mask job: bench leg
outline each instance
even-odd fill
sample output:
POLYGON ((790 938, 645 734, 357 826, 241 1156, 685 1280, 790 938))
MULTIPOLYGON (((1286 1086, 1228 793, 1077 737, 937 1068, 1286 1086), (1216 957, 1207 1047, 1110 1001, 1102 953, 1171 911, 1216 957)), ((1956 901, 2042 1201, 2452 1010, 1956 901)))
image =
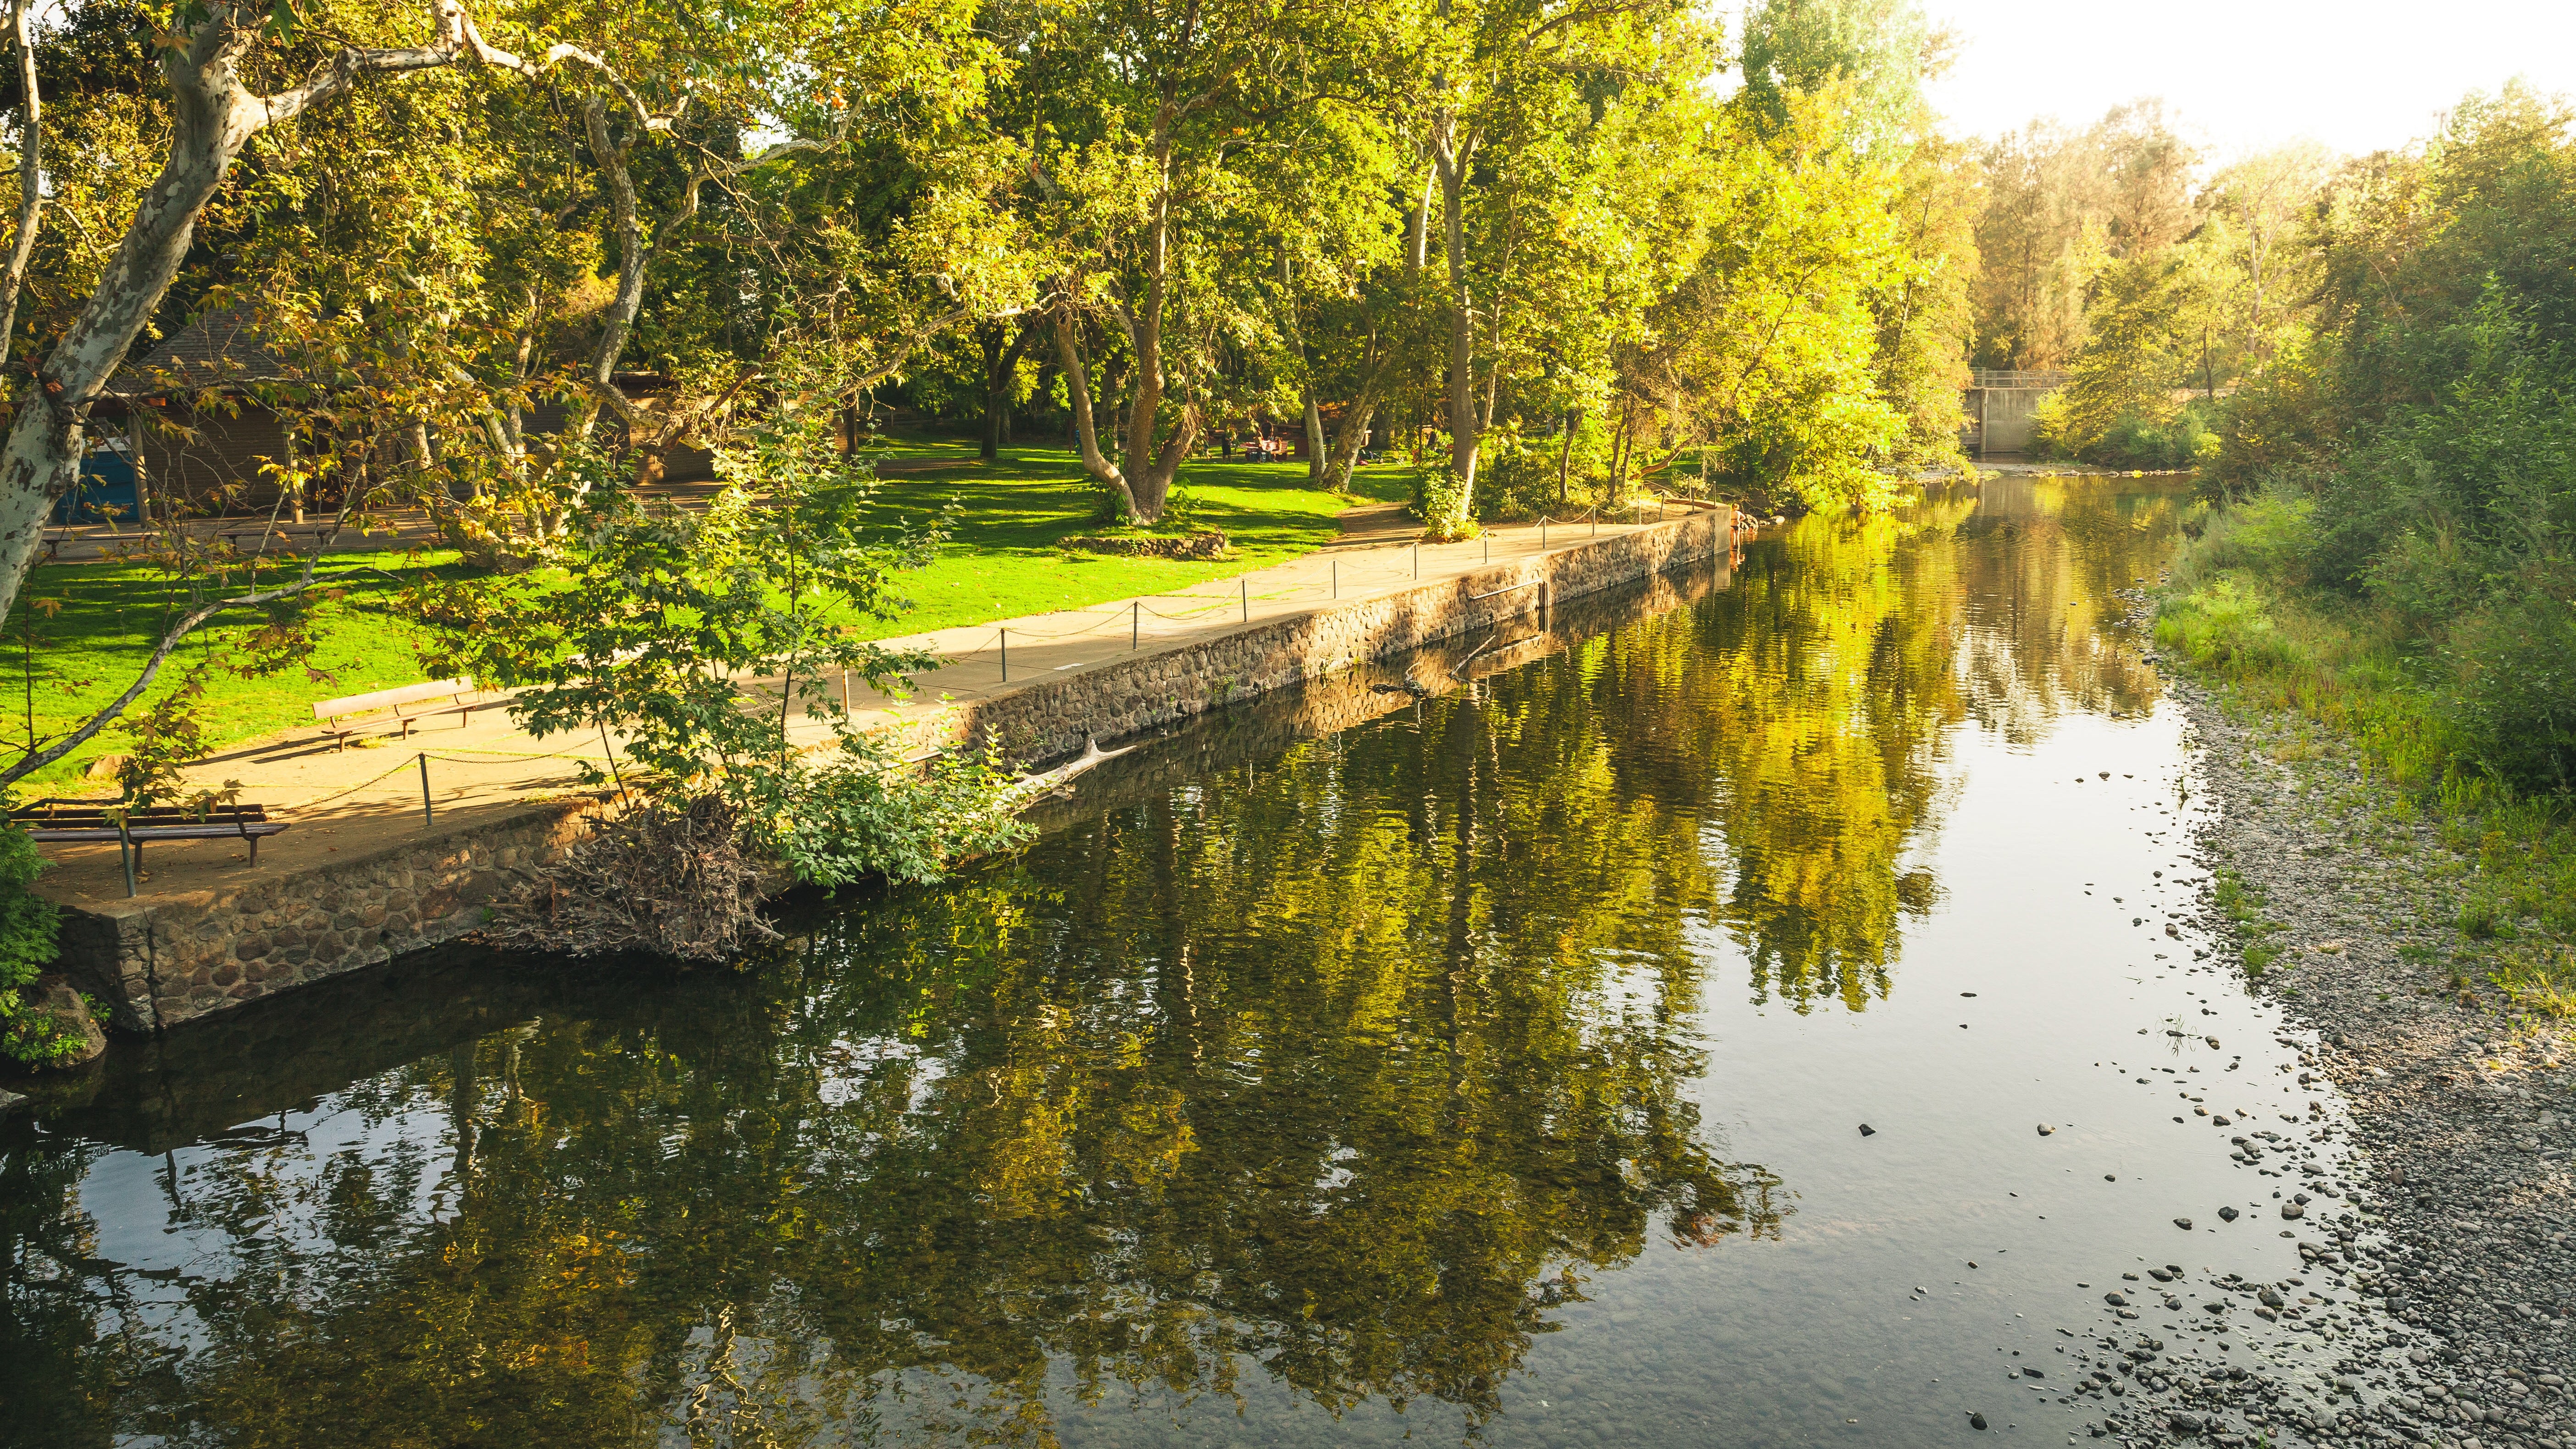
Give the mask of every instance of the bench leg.
POLYGON ((249 851, 249 863, 252 868, 256 869, 258 849, 261 837, 254 835, 246 835, 249 851))

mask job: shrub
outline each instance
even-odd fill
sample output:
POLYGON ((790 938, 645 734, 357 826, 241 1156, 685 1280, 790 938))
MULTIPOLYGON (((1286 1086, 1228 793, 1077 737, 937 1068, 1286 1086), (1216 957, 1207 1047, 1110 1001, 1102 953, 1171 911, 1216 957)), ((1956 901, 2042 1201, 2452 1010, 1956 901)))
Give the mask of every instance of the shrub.
POLYGON ((2443 697, 2444 710, 2480 763, 2497 778, 2520 792, 2562 793, 2576 787, 2576 605, 2537 589, 2518 598, 2503 598, 2476 612, 2453 631, 2446 654, 2456 677, 2443 697))
POLYGON ((2197 541, 2178 556, 2169 578, 2185 592, 2222 576, 2243 575, 2275 588, 2293 588, 2307 583, 2307 560, 2315 541, 2314 501, 2286 490, 2275 490, 2200 517, 2197 541))
POLYGON ((2265 599, 2231 579, 2220 579, 2203 588, 2168 600, 2154 628, 2157 644, 2186 656, 2200 667, 2231 679, 2289 670, 2301 663, 2300 653, 2276 625, 2265 599))
POLYGON ((68 1028, 28 1000, 27 990, 57 954, 58 911, 54 905, 33 893, 30 886, 45 864, 24 828, 0 821, 0 1056, 25 1064, 40 1065, 61 1061, 79 1052, 85 1034, 68 1028))
POLYGON ((1518 447, 1518 439, 1495 438, 1500 444, 1480 460, 1475 501, 1477 518, 1484 521, 1521 520, 1564 514, 1567 507, 1558 500, 1557 454, 1542 449, 1518 447))
POLYGON ((1475 537, 1478 531, 1465 490, 1449 465, 1449 438, 1445 433, 1434 436, 1414 474, 1408 511, 1425 525, 1427 538, 1433 541, 1450 541, 1475 537))
POLYGON ((2203 480, 2221 497, 2247 497, 2270 481, 2311 471, 2324 459, 2334 423, 2307 349, 2293 341, 2266 367, 2240 385, 2215 413, 2215 447, 2206 461, 2203 480))

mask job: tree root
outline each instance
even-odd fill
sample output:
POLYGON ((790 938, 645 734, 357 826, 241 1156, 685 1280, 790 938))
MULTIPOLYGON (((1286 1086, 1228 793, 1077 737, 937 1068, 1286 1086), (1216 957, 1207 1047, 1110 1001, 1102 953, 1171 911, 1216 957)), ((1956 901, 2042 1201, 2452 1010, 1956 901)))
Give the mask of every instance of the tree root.
POLYGON ((749 946, 781 939, 757 911, 765 869, 743 851, 736 811, 712 794, 678 806, 647 802, 601 821, 556 864, 541 873, 550 891, 543 903, 501 910, 481 934, 489 943, 507 948, 577 955, 639 951, 693 962, 731 959, 749 946))

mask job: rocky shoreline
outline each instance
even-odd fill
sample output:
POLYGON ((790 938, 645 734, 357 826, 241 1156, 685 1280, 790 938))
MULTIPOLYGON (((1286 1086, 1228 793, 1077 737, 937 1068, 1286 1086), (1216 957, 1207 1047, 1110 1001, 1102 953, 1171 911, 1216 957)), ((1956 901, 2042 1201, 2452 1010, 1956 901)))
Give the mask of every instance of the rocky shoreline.
MULTIPOLYGON (((2283 1236, 2298 1235, 2303 1274, 2273 1283, 2188 1283, 2180 1264, 2148 1272, 2164 1282, 2109 1285, 2113 1325, 2076 1356, 2090 1366, 2073 1396, 2108 1411, 2085 1428, 2126 1444, 2337 1445, 2416 1443, 2459 1449, 2576 1449, 2576 1167, 2576 1028, 2521 1016, 2489 986, 2458 920, 2475 868, 2384 782, 2368 777, 2346 744, 2289 718, 2247 716, 2203 684, 2174 678, 2168 692, 2195 729, 2215 810, 2197 845, 2208 874, 2199 919, 2223 959, 2284 1008, 2301 1082, 2341 1093, 2340 1110, 2321 1100, 2290 1134, 2255 1129, 2234 1140, 2248 1161, 2278 1167, 2283 1236), (2174 1350, 2139 1328, 2128 1302, 2191 1313, 2182 1299, 2214 1296, 2199 1327, 2235 1323, 2265 1368, 2174 1350)), ((2141 635, 2153 608, 2143 593, 2130 596, 2141 635)))

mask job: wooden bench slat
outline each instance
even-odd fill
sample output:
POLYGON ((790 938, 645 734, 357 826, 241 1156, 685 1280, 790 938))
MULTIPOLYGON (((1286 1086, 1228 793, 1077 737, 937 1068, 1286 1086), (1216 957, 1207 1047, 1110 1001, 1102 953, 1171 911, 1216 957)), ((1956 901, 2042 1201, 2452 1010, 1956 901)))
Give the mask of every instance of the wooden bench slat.
POLYGON ((111 841, 125 838, 138 840, 149 839, 242 838, 277 834, 288 828, 287 824, 271 822, 237 827, 225 824, 132 826, 122 836, 114 826, 86 825, 67 827, 39 827, 29 830, 30 838, 41 841, 111 841))
MULTIPOLYGON (((266 804, 211 804, 204 810, 194 810, 186 804, 146 804, 125 814, 128 825, 160 825, 164 822, 185 822, 185 826, 203 822, 245 822, 252 826, 269 819, 266 804)), ((116 810, 116 802, 102 802, 98 799, 40 799, 10 812, 10 819, 25 825, 91 825, 106 825, 109 811, 116 810)))
POLYGON ((110 802, 42 800, 10 812, 10 820, 27 827, 30 839, 46 842, 130 842, 138 864, 143 843, 152 840, 241 838, 249 844, 250 863, 256 868, 259 840, 289 829, 289 823, 268 821, 262 804, 214 806, 202 813, 185 806, 140 807, 129 812, 123 830, 108 821, 107 812, 116 807, 110 802))
POLYGON ((415 721, 448 713, 458 716, 461 728, 470 725, 470 715, 479 705, 462 697, 482 692, 471 679, 460 678, 419 684, 317 702, 310 706, 315 718, 322 721, 325 734, 333 738, 339 748, 345 750, 348 739, 362 727, 356 723, 344 723, 352 717, 391 707, 401 724, 401 734, 406 740, 415 721), (407 711, 402 706, 433 700, 447 700, 447 704, 434 709, 407 711))
POLYGON ((365 694, 315 702, 311 707, 315 719, 328 719, 437 698, 448 698, 478 691, 472 680, 460 678, 398 687, 365 694))

